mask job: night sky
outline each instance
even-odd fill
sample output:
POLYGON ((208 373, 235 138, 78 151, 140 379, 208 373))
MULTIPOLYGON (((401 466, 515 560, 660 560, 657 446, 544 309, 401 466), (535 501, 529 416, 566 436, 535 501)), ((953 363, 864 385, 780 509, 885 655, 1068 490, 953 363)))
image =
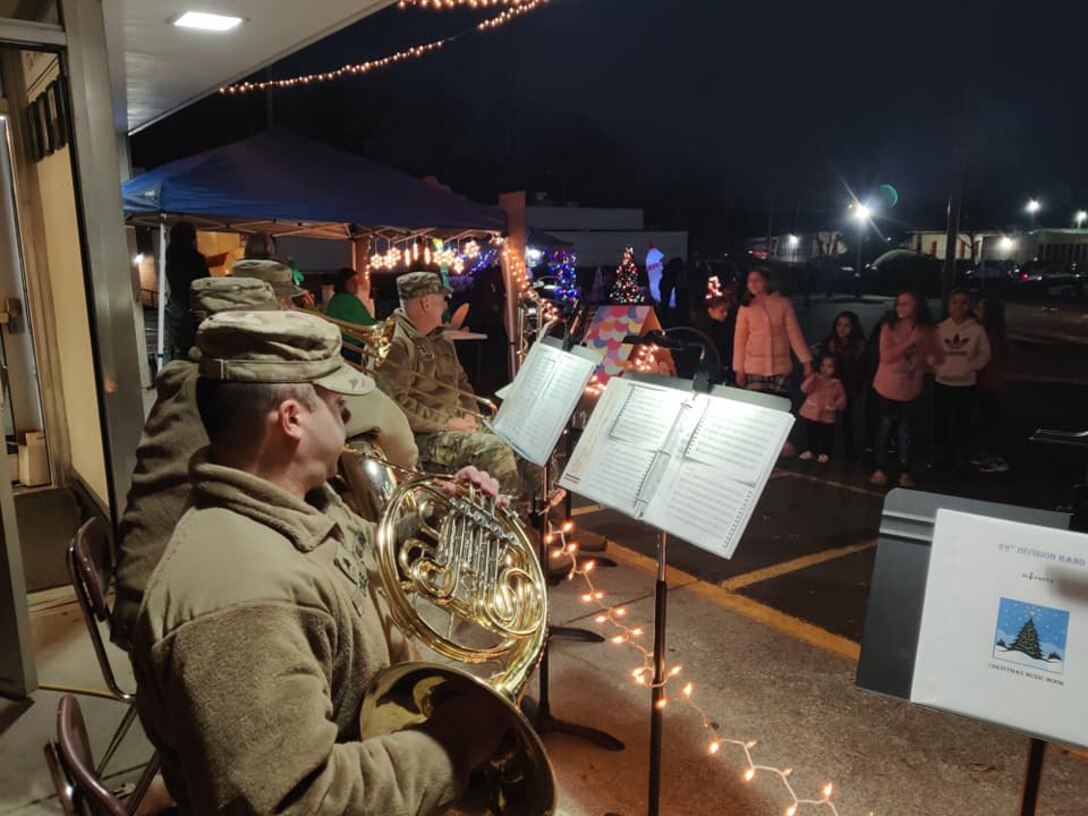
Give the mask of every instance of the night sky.
MULTIPOLYGON (((765 220, 771 208, 798 228, 836 225, 848 200, 847 185, 864 199, 883 182, 895 185, 901 200, 886 227, 943 226, 944 199, 958 174, 963 180, 965 219, 976 227, 1015 227, 1029 195, 1044 201, 1041 224, 1067 227, 1075 209, 1088 208, 1088 115, 1084 45, 1088 7, 1068 2, 920 0, 910 3, 692 0, 553 0, 550 4, 493 32, 469 35, 440 52, 370 75, 324 86, 272 93, 272 120, 418 175, 432 173, 466 193, 486 201, 501 189, 538 189, 552 198, 589 204, 646 206, 649 220, 705 236, 727 221, 740 233, 765 220)), ((398 11, 394 6, 270 68, 272 78, 337 67, 469 28, 487 12, 398 11)), ((211 98, 133 137, 134 162, 144 168, 261 130, 269 119, 264 94, 243 99, 211 98)))

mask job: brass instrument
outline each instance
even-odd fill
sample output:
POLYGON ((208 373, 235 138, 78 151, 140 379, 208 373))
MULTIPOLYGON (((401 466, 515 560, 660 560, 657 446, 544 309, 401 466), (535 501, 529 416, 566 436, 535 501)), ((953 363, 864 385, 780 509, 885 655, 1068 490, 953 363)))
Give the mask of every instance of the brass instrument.
MULTIPOLYGON (((370 376, 375 376, 378 369, 384 365, 396 365, 386 361, 392 346, 392 339, 395 326, 395 318, 391 317, 372 326, 364 326, 335 319, 315 310, 309 310, 338 327, 344 335, 359 342, 362 346, 358 349, 362 358, 362 363, 356 363, 349 359, 344 360, 347 364, 370 376)), ((489 399, 455 387, 415 371, 414 376, 420 380, 443 386, 460 397, 469 397, 481 407, 481 412, 464 411, 481 421, 490 420, 497 412, 497 406, 489 399)), ((417 389, 410 389, 420 394, 417 389)))
POLYGON ((535 549, 516 513, 472 487, 457 484, 450 496, 452 476, 416 473, 391 465, 372 444, 353 440, 341 461, 354 460, 357 469, 344 468, 356 498, 361 488, 380 515, 376 556, 381 584, 385 589, 394 623, 405 633, 446 660, 465 666, 498 665, 499 669, 484 680, 455 665, 418 661, 389 667, 374 678, 364 698, 360 715, 361 735, 366 740, 427 722, 436 701, 453 691, 473 688, 485 690, 493 701, 493 714, 507 724, 507 736, 489 764, 474 774, 468 793, 454 804, 455 812, 500 816, 543 816, 555 811, 555 777, 541 741, 517 705, 542 654, 547 632, 547 588, 535 549), (413 521, 416 532, 405 539, 403 532, 407 518, 413 521), (398 484, 397 471, 410 477, 398 484))

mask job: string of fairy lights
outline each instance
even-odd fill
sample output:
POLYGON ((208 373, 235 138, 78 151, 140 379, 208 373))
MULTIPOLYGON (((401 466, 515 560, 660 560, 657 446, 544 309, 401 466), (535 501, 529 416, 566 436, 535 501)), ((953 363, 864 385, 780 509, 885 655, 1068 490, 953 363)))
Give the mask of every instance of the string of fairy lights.
POLYGON ((237 95, 272 89, 290 89, 334 81, 349 77, 368 74, 394 64, 424 56, 472 33, 491 31, 546 4, 549 0, 504 0, 498 3, 485 0, 456 0, 452 3, 420 0, 403 0, 400 7, 443 8, 453 8, 459 6, 478 8, 496 6, 504 8, 501 12, 478 23, 469 30, 436 40, 407 48, 385 56, 357 63, 347 64, 335 69, 284 78, 255 81, 245 81, 220 88, 219 93, 229 95, 237 95))
POLYGON ((655 683, 654 652, 639 641, 645 633, 644 627, 627 623, 628 608, 605 603, 606 594, 595 585, 592 578, 596 563, 593 559, 580 561, 577 543, 567 540, 574 532, 574 523, 568 520, 560 529, 546 533, 545 544, 555 545, 550 551, 553 558, 570 558, 571 567, 565 578, 571 581, 579 577, 584 581, 585 589, 580 598, 583 603, 596 607, 595 623, 613 632, 607 640, 614 645, 630 647, 638 653, 643 662, 629 671, 635 685, 652 689, 659 688, 665 692, 656 704, 662 710, 672 701, 667 691, 682 682, 677 699, 695 713, 709 737, 706 750, 709 756, 724 756, 729 749, 741 759, 741 779, 750 784, 760 775, 770 776, 780 782, 788 802, 783 812, 785 816, 797 816, 802 808, 825 809, 835 816, 839 816, 839 811, 832 799, 834 784, 829 781, 821 789, 818 798, 803 798, 791 782, 792 768, 782 768, 757 762, 754 752, 759 742, 724 734, 721 725, 710 718, 706 710, 695 701, 695 682, 684 679, 683 666, 678 663, 667 668, 661 681, 655 683))

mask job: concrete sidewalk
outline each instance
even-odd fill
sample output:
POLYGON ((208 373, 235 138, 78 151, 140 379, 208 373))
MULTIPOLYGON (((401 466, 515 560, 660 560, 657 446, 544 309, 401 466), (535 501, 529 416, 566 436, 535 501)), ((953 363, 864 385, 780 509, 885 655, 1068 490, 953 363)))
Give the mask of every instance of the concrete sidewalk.
MULTIPOLYGON (((720 737, 758 741, 751 754, 755 763, 793 769, 790 779, 800 797, 818 799, 826 781, 835 782, 834 800, 841 816, 1009 814, 1016 813, 1027 739, 1009 732, 865 694, 853 688, 854 663, 752 619, 758 607, 742 615, 723 603, 725 590, 672 569, 669 611, 669 665, 683 664, 683 671, 670 686, 666 720, 662 813, 779 816, 793 802, 782 783, 765 771, 745 784, 743 751, 728 745, 712 757, 707 750, 711 736, 679 691, 687 681, 696 684, 693 698, 720 727, 720 737)), ((629 672, 643 661, 632 646, 556 640, 552 652, 552 711, 556 717, 602 729, 627 742, 627 750, 612 753, 562 735, 545 737, 560 783, 560 812, 569 816, 635 815, 646 811, 650 690, 635 685, 629 672)), ((60 813, 41 755, 41 746, 53 731, 57 692, 39 691, 29 706, 0 702, 0 814, 60 813)), ((42 683, 102 687, 77 607, 70 603, 34 611, 33 626, 42 683)), ((592 574, 607 603, 627 606, 629 626, 643 626, 645 646, 652 645, 653 565, 647 558, 613 544, 610 554, 621 565, 592 574)), ((1088 764, 1076 756, 1052 749, 1047 762, 1041 815, 1080 816, 1088 799, 1088 764)), ((595 609, 580 599, 586 588, 579 577, 552 592, 552 622, 595 627, 595 609)), ((115 702, 82 697, 95 750, 100 752, 123 712, 115 702)), ((132 769, 151 753, 141 733, 130 737, 114 767, 132 769)), ((799 814, 831 811, 808 805, 799 814)))

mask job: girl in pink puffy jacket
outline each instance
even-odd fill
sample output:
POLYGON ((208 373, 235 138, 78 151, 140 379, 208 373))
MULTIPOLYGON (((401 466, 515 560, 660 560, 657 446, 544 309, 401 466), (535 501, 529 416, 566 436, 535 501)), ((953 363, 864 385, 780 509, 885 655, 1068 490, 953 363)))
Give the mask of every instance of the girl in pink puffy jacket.
POLYGON ((807 432, 807 446, 800 458, 807 461, 816 458, 822 465, 829 462, 834 440, 834 429, 838 416, 847 405, 847 396, 844 386, 837 374, 835 356, 826 353, 820 359, 818 372, 808 375, 802 383, 802 390, 807 396, 800 410, 800 416, 806 420, 807 432))

